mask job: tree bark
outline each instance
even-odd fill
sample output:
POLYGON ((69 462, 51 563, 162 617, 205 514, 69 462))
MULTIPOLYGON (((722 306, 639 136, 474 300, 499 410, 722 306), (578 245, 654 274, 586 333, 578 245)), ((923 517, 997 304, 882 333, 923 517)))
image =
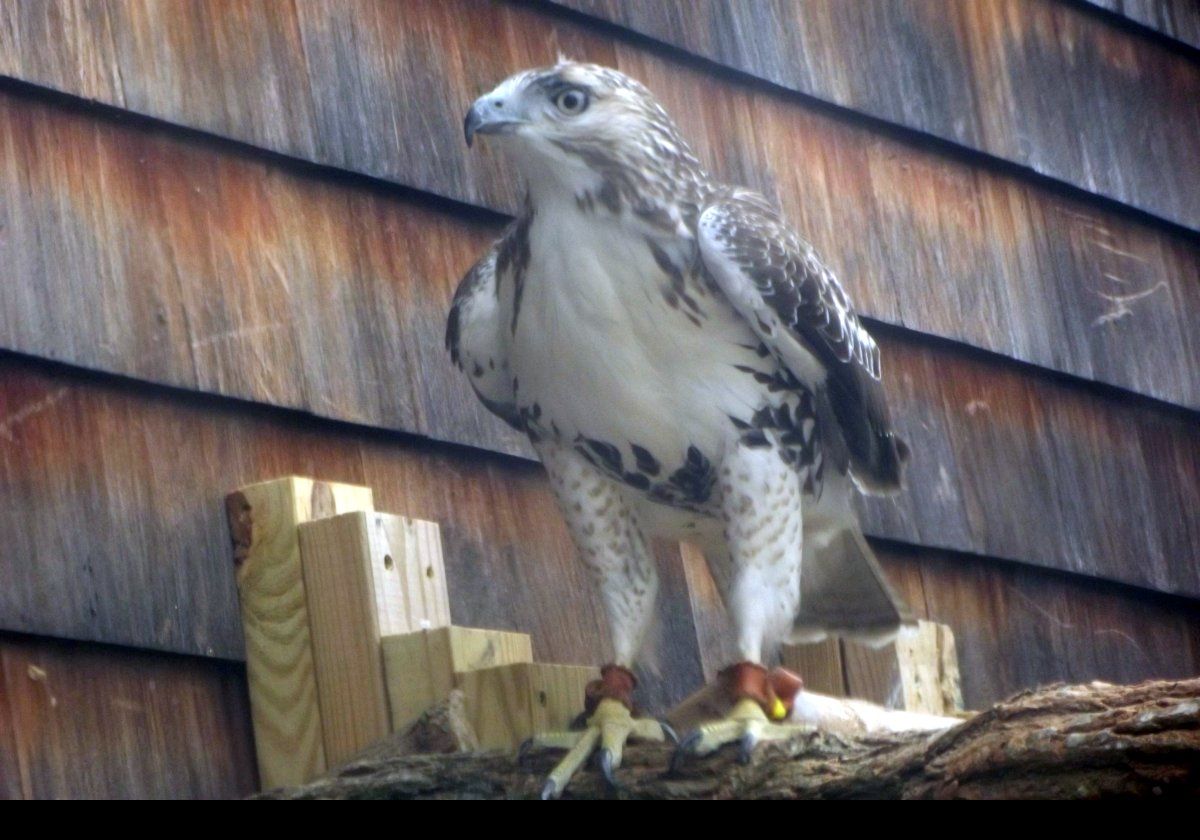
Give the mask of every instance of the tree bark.
MULTIPOLYGON (((816 731, 785 743, 762 745, 747 766, 736 764, 731 750, 687 762, 675 776, 666 772, 672 749, 662 745, 632 745, 626 750, 624 767, 618 770, 619 797, 669 799, 850 798, 1026 798, 1192 797, 1200 795, 1200 679, 1119 686, 1099 683, 1053 687, 1021 693, 945 731, 848 736, 816 731)), ((401 755, 409 732, 392 747, 377 747, 342 768, 337 774, 305 786, 268 793, 268 798, 534 798, 561 752, 538 752, 520 763, 510 753, 401 755)), ((613 796, 593 769, 585 769, 569 784, 565 798, 607 798, 613 796)))

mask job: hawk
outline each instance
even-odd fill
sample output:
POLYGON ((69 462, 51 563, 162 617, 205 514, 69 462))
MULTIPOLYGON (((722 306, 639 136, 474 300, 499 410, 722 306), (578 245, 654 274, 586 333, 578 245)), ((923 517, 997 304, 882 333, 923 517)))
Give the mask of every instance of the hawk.
POLYGON ((549 734, 537 740, 572 750, 547 783, 546 795, 558 795, 576 767, 597 745, 600 764, 610 781, 626 737, 663 738, 659 723, 631 717, 635 664, 655 607, 658 583, 650 539, 687 540, 702 549, 732 619, 739 659, 719 674, 733 708, 727 719, 700 728, 678 747, 686 753, 703 753, 737 740, 744 748, 781 734, 801 681, 787 671, 767 668, 780 642, 832 632, 886 639, 906 617, 862 537, 852 503, 854 490, 885 494, 899 489, 909 449, 893 429, 882 390, 880 352, 833 273, 762 195, 712 179, 646 86, 611 68, 562 60, 552 67, 519 72, 473 103, 464 121, 466 142, 487 134, 509 156, 528 186, 521 214, 462 279, 449 314, 446 339, 450 355, 486 407, 531 439, 580 553, 599 586, 615 653, 585 697, 588 726, 582 733, 549 734))

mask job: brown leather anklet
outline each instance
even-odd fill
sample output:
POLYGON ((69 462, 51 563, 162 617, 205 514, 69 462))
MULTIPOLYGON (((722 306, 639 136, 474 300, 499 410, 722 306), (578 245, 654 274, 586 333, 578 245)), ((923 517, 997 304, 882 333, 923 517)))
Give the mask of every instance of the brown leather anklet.
POLYGON ((610 663, 601 667, 601 679, 590 681, 585 688, 585 713, 591 715, 602 699, 612 699, 624 704, 632 713, 633 709, 632 694, 637 685, 637 679, 630 670, 622 666, 610 663))
POLYGON ((790 713, 794 704, 795 697, 803 687, 803 680, 795 673, 783 668, 776 668, 769 672, 764 666, 746 661, 729 666, 718 673, 718 682, 733 700, 750 699, 756 702, 771 720, 784 720, 790 713))

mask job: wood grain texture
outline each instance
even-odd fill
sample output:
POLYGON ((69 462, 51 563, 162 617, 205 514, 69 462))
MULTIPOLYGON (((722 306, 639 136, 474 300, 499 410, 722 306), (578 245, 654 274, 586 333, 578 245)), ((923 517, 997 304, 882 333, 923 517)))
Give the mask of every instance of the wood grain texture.
MULTIPOLYGON (((960 159, 808 106, 794 96, 722 75, 533 9, 486 2, 364 3, 358 16, 338 17, 335 4, 312 2, 297 5, 220 2, 186 5, 145 1, 86 7, 89 26, 115 34, 96 38, 70 15, 45 15, 46 4, 12 4, 0 29, 0 72, 312 161, 352 170, 493 209, 512 210, 518 198, 511 173, 489 154, 468 155, 461 141, 461 115, 468 102, 514 69, 553 61, 557 51, 618 66, 649 83, 718 175, 768 192, 837 269, 864 311, 880 319, 1189 406, 1200 407, 1200 349, 1188 325, 1200 317, 1195 239, 969 159, 960 159), (91 67, 125 67, 119 94, 91 67), (94 51, 88 61, 58 43, 94 51)), ((295 240, 271 231, 293 216, 305 218, 318 241, 331 228, 312 204, 267 193, 234 191, 206 165, 176 159, 160 171, 154 163, 106 179, 100 197, 119 187, 143 189, 141 212, 152 216, 132 232, 157 231, 172 244, 155 246, 184 264, 144 275, 188 285, 190 255, 236 279, 252 264, 255 278, 293 278, 295 240), (247 252, 222 219, 242 220, 272 248, 247 252), (178 176, 172 188, 155 187, 163 171, 178 176)), ((184 309, 210 308, 214 317, 190 329, 172 295, 140 293, 145 299, 114 323, 149 318, 143 333, 197 342, 199 376, 246 387, 253 373, 221 362, 233 345, 246 342, 286 350, 295 333, 272 318, 240 320, 241 312, 201 295, 184 309)), ((9 222, 19 232, 48 225, 23 260, 86 252, 130 235, 81 223, 107 217, 74 205, 89 198, 82 193, 9 222), (81 245, 61 250, 40 245, 80 226, 81 245)), ((1175 186, 1187 181, 1162 156, 1158 134, 1137 144, 1139 159, 1175 186)), ((459 246, 434 282, 461 274, 479 248, 459 246)), ((91 128, 81 137, 52 132, 76 154, 96 158, 91 128)), ((127 355, 121 339, 110 349, 81 349, 74 361, 98 366, 103 355, 127 355)), ((1050 101, 1037 118, 1058 131, 1071 130, 1050 101)), ((159 366, 186 362, 189 350, 174 343, 159 366)), ((54 148, 28 139, 14 144, 24 171, 29 148, 54 148)), ((317 256, 303 259, 305 272, 339 269, 317 256)), ((1160 124, 1136 111, 1127 121, 1140 132, 1160 124)), ((294 385, 279 395, 296 403, 314 397, 294 385)), ((64 359, 62 341, 44 341, 42 354, 64 359)), ((1013 77, 1018 90, 1054 88, 1013 77)), ((59 156, 42 154, 43 168, 62 168, 59 156)), ((1186 97, 1186 84, 1152 86, 1186 97)), ((1086 126, 1106 126, 1114 121, 1082 115, 1086 126)), ((1075 134, 1058 140, 1060 149, 1077 149, 1075 134)), ((103 147, 109 165, 126 158, 103 147)), ((364 394, 367 399, 399 402, 400 397, 364 394)), ((101 287, 130 285, 123 275, 101 287)), ((75 181, 96 170, 80 164, 75 181)), ((309 329, 330 326, 310 318, 309 329)))
POLYGON ((907 591, 910 605, 921 617, 948 625, 954 631, 965 708, 980 709, 1027 687, 1055 682, 1105 681, 1122 684, 1153 678, 1185 678, 1200 674, 1200 603, 1093 580, 986 559, 879 543, 874 546, 888 574, 907 591))
POLYGON ((299 525, 298 531, 322 733, 327 766, 334 767, 391 732, 387 683, 380 646, 381 636, 449 625, 449 601, 436 523, 420 522, 390 514, 360 511, 318 519, 299 525))
MULTIPOLYGON (((30 797, 30 782, 26 774, 22 772, 18 751, 18 741, 12 709, 12 699, 17 689, 8 685, 0 653, 0 800, 6 801, 30 797)), ((7 636, 0 636, 0 645, 3 639, 7 636)))
POLYGON ((1 345, 35 355, 174 385, 306 410, 352 421, 480 443, 494 449, 528 452, 526 443, 493 422, 484 409, 459 400, 444 407, 443 390, 458 376, 441 344, 447 310, 458 277, 500 230, 497 222, 441 213, 394 191, 353 189, 335 177, 310 178, 227 149, 221 151, 154 132, 135 131, 80 113, 59 124, 52 109, 8 111, 0 104, 0 136, 22 144, 24 152, 0 139, 0 169, 9 177, 1 192, 18 200, 0 207, 0 254, 19 281, 0 285, 1 345), (69 158, 35 151, 52 147, 72 148, 69 158), (446 436, 433 430, 466 420, 466 426, 446 436), (51 140, 56 125, 68 133, 51 140))
MULTIPOLYGON (((222 400, 107 379, 4 355, 0 359, 0 413, 13 440, 0 438, 0 482, 7 500, 0 513, 0 627, 240 659, 244 650, 222 497, 229 488, 286 474, 306 474, 374 488, 375 506, 440 523, 453 622, 529 633, 539 660, 601 664, 612 656, 593 583, 575 552, 539 466, 524 461, 222 400)), ((682 605, 665 613, 664 624, 687 626, 651 643, 662 670, 654 683, 663 707, 685 696, 701 679, 689 614, 682 605)), ((668 554, 662 590, 669 594, 676 585, 668 554)))
POLYGON ((719 591, 702 552, 693 546, 681 543, 681 555, 689 604, 692 614, 705 683, 715 682, 719 671, 732 662, 736 661, 737 651, 734 632, 719 591))
POLYGON ((956 645, 952 629, 945 625, 926 620, 919 620, 916 627, 903 632, 893 643, 874 649, 846 640, 840 641, 845 680, 845 696, 871 701, 887 708, 938 715, 952 715, 963 710, 963 704, 956 645))
POLYGON ((594 15, 794 91, 996 156, 1085 190, 1137 207, 1193 229, 1200 229, 1200 173, 1194 165, 1200 134, 1200 67, 1198 63, 1055 0, 1019 0, 844 2, 840 0, 764 0, 744 3, 704 0, 681 5, 630 0, 555 0, 562 5, 594 15))
MULTIPOLYGON (((5 417, 61 391, 58 401, 8 427, 15 440, 0 447, 0 481, 7 503, 0 511, 0 626, 241 658, 242 640, 221 497, 229 487, 291 472, 374 487, 376 506, 440 522, 454 623, 531 633, 537 660, 602 664, 612 656, 596 593, 571 544, 539 467, 527 462, 179 392, 167 392, 4 356, 0 368, 5 417)), ((1180 676, 1200 671, 1200 608, 1191 601, 999 561, 874 542, 893 584, 919 617, 950 624, 957 638, 966 704, 973 709, 1029 685, 1065 679, 1129 682, 1152 676, 1180 676)), ((663 711, 689 694, 704 678, 703 667, 726 664, 711 654, 723 638, 710 620, 699 644, 691 617, 674 614, 690 607, 681 561, 664 551, 663 595, 672 609, 647 653, 659 670, 642 674, 646 707, 663 711)))
POLYGON ((372 509, 371 488, 294 476, 288 476, 245 485, 226 496, 226 510, 238 589, 259 775, 265 787, 303 783, 330 768, 325 743, 337 738, 326 734, 316 666, 315 641, 298 531, 300 523, 348 511, 372 509))
MULTIPOLYGON (((7 344, 31 353, 354 421, 524 455, 529 446, 478 406, 440 346, 453 279, 496 230, 496 223, 442 212, 395 193, 304 175, 227 150, 221 153, 153 131, 144 133, 19 97, 1 98, 15 118, 0 128, 27 137, 9 169, 19 204, 0 221, 13 236, 0 242, 0 254, 23 282, 0 285, 0 329, 7 344), (35 154, 54 134, 85 156, 78 167, 59 168, 60 157, 35 154), (166 201, 179 210, 164 216, 146 213, 166 201), (113 254, 110 243, 139 243, 113 254), (115 265, 101 283, 88 279, 115 265)), ((948 346, 927 347, 902 331, 881 336, 899 424, 918 453, 908 494, 898 503, 874 503, 867 519, 875 535, 1047 564, 1181 592, 1200 592, 1200 571, 1194 563, 1197 499, 1194 435, 1185 416, 1041 380, 1002 364, 963 358, 948 346), (1154 448, 1153 456, 1105 441, 1136 440, 1154 448), (1100 495, 1076 475, 1093 476, 1107 491, 1100 495), (1147 553, 1148 564, 1127 564, 1132 552, 1147 553)), ((1142 321, 1139 313, 1111 322, 1142 345, 1131 364, 1154 369, 1153 337, 1172 333, 1167 322, 1142 321)), ((977 299, 961 298, 963 311, 982 312, 977 299)), ((1070 347, 1043 331, 1038 339, 1060 348, 1070 347)), ((1176 263, 1181 273, 1199 252, 1176 263)))
MULTIPOLYGON (((1089 573, 1144 581, 1150 585, 1186 589, 1195 542, 1196 457, 1193 427, 1171 414, 1107 403, 1067 386, 1034 388, 1003 365, 922 358, 922 348, 909 347, 913 360, 899 404, 906 428, 926 429, 926 436, 910 437, 920 448, 910 479, 911 491, 896 502, 875 501, 867 512, 873 531, 931 545, 968 545, 983 553, 1019 557, 1089 573), (943 406, 922 406, 911 394, 946 386, 954 385, 943 406), (1031 480, 1048 466, 1054 468, 1045 479, 1031 480), (1136 552, 1141 561, 1131 567, 1127 552, 1136 552), (974 527, 983 538, 972 542, 974 527), (1062 545, 1061 558, 1050 552, 1062 545), (1066 534, 1062 522, 1073 523, 1066 534)), ((76 443, 59 439, 64 433, 98 441, 104 430, 87 427, 101 419, 78 417, 80 428, 65 428, 61 418, 75 416, 73 404, 58 406, 73 390, 55 379, 14 376, 3 398, 11 436, 4 447, 10 469, 37 473, 47 455, 38 448, 76 450, 76 443)), ((9 528, 18 533, 26 521, 38 521, 48 542, 38 548, 35 536, 15 537, 37 557, 61 550, 69 557, 72 536, 59 533, 38 511, 53 510, 53 494, 66 491, 88 506, 86 516, 100 516, 106 501, 91 489, 48 476, 23 480, 30 493, 21 503, 32 507, 10 509, 9 528)), ((152 506, 137 453, 124 465, 114 455, 86 468, 96 481, 127 490, 107 502, 131 506, 130 517, 152 506)), ((92 538, 119 553, 139 544, 156 552, 187 551, 167 527, 132 532, 110 527, 92 538)), ((7 591, 16 616, 31 614, 33 592, 89 591, 86 575, 47 576, 29 591, 30 580, 7 591)), ((159 447, 158 428, 140 431, 129 450, 107 443, 110 453, 159 447)), ((163 474, 150 483, 168 493, 171 476, 163 474)), ((13 375, 22 369, 20 362, 10 362, 13 375)), ((121 408, 135 412, 136 399, 121 408)))
POLYGON ((866 532, 880 537, 899 533, 908 543, 966 550, 1186 594, 1200 592, 1200 516, 1200 437, 1195 416, 1148 403, 1134 403, 1113 395, 1100 395, 1067 382, 1042 380, 992 357, 966 357, 895 334, 880 341, 890 370, 891 409, 916 452, 908 478, 908 491, 892 500, 865 499, 866 532), (963 526, 970 539, 956 537, 963 526))
POLYGON ((392 732, 405 732, 419 717, 436 704, 445 700, 458 683, 457 674, 501 665, 533 662, 531 640, 528 634, 450 626, 413 633, 385 636, 381 641, 381 646, 392 732))
POLYGON ((458 682, 465 695, 467 716, 483 750, 510 750, 518 748, 522 742, 538 732, 564 731, 583 709, 585 685, 600 676, 599 668, 574 665, 535 663, 519 663, 461 673, 458 682))
POLYGON ((819 642, 806 644, 784 645, 780 652, 780 665, 801 675, 804 682, 804 689, 835 697, 843 697, 847 696, 840 640, 832 637, 819 642))
MULTIPOLYGON (((1200 203, 1189 167, 1200 117, 1195 106, 1200 72, 1193 62, 1055 0, 994 0, 949 5, 931 0, 847 4, 832 0, 730 4, 715 0, 678 5, 617 0, 561 0, 560 5, 581 10, 794 91, 999 157, 1074 186, 1133 205, 1195 229, 1200 220, 1200 203), (1096 120, 1096 114, 1122 114, 1121 120, 1096 120), (1154 162, 1144 152, 1153 138, 1154 162)), ((239 0, 194 5, 183 0, 146 0, 117 4, 80 0, 59 5, 23 0, 8 4, 0 17, 0 73, 303 156, 328 155, 332 164, 379 164, 392 140, 361 134, 364 119, 376 128, 405 125, 403 102, 416 94, 430 99, 461 90, 452 76, 497 59, 512 61, 511 43, 551 58, 558 40, 613 41, 613 36, 524 7, 506 8, 469 0, 366 4, 353 16, 339 16, 336 2, 258 4, 239 0), (289 119, 268 125, 260 115, 281 110, 289 119), (538 37, 548 28, 555 34, 550 44, 538 37)), ((421 160, 408 154, 423 176, 454 177, 447 158, 421 160)), ((1100 0, 1138 6, 1144 0, 1100 0)))
POLYGON ((1084 3, 1112 12, 1192 47, 1200 48, 1200 5, 1191 0, 1078 0, 1084 3))
POLYGON ((242 667, 216 660, 137 651, 0 633, 0 685, 5 689, 0 700, 0 734, 7 732, 15 746, 12 754, 0 757, 0 771, 14 763, 19 766, 21 794, 27 798, 237 798, 257 789, 249 707, 242 667))

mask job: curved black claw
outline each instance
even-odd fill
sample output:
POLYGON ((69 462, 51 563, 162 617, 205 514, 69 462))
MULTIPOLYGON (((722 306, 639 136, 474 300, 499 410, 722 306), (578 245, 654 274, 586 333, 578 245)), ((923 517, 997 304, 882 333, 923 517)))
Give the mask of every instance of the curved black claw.
POLYGON ((668 769, 669 774, 676 775, 681 768, 685 760, 693 755, 696 746, 702 738, 702 733, 698 731, 693 731, 679 741, 672 755, 668 769))
POLYGON ((562 793, 558 789, 556 783, 552 780, 548 780, 543 787, 540 794, 540 799, 544 801, 558 799, 562 793))
POLYGON ((597 752, 596 757, 597 765, 609 791, 612 793, 619 791, 620 787, 615 777, 613 754, 610 749, 602 749, 597 752))
POLYGON ((534 743, 534 739, 531 737, 524 740, 519 746, 516 759, 518 766, 524 766, 526 763, 533 748, 534 743))
POLYGON ((737 759, 740 764, 745 765, 750 763, 753 752, 758 742, 757 738, 752 732, 747 732, 738 740, 738 755, 737 759))
POLYGON ((664 720, 658 720, 659 724, 668 742, 675 745, 679 745, 679 737, 675 730, 664 720))
POLYGON ((567 728, 571 731, 581 731, 586 729, 590 715, 587 711, 581 711, 571 722, 567 728))

